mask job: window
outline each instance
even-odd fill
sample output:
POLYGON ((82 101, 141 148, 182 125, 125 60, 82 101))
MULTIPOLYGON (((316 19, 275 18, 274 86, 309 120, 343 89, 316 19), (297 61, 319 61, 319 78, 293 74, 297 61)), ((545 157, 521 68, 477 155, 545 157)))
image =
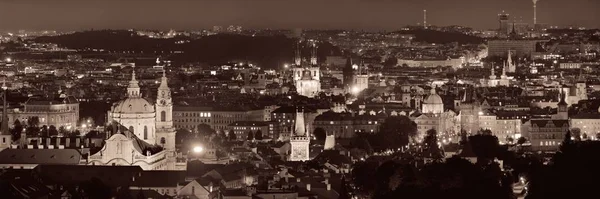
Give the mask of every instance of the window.
POLYGON ((134 127, 133 126, 129 126, 129 131, 133 133, 134 131, 134 127))
POLYGON ((166 120, 166 112, 165 111, 161 111, 160 117, 161 119, 160 120, 161 122, 165 122, 166 120))
POLYGON ((143 133, 144 140, 148 139, 148 130, 147 126, 144 126, 144 135, 143 133))
POLYGON ((161 137, 160 142, 163 146, 166 142, 166 139, 163 137, 161 137))
POLYGON ((195 194, 195 188, 196 187, 192 186, 192 194, 195 194))

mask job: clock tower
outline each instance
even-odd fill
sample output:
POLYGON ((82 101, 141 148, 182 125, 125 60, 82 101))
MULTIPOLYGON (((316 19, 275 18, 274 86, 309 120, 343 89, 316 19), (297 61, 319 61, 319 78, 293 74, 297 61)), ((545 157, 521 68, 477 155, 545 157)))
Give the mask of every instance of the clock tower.
POLYGON ((309 148, 310 140, 306 131, 306 128, 304 120, 304 114, 302 110, 297 110, 296 116, 294 132, 293 136, 291 136, 290 141, 291 148, 290 161, 309 161, 309 152, 310 152, 309 148))
POLYGON ((173 128, 173 122, 172 117, 173 105, 170 88, 168 87, 168 83, 166 75, 166 69, 163 68, 163 73, 157 95, 155 108, 156 112, 156 133, 157 137, 156 139, 156 144, 162 146, 167 152, 167 170, 175 170, 175 159, 176 155, 175 146, 175 128, 173 128))

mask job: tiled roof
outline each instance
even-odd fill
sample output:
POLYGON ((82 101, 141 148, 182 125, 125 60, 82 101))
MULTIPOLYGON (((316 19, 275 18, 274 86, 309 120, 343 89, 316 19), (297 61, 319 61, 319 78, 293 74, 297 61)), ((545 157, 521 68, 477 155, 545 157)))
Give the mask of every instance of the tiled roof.
POLYGON ((569 124, 569 120, 530 120, 532 126, 535 125, 538 127, 542 128, 546 127, 547 124, 551 123, 556 127, 563 127, 566 125, 568 128, 569 124))
POLYGON ((110 187, 114 187, 127 186, 131 185, 135 178, 140 177, 143 170, 138 166, 102 166, 80 165, 39 165, 34 169, 37 176, 41 179, 44 184, 60 184, 66 186, 73 185, 77 185, 95 178, 100 180, 104 184, 110 187))
POLYGON ((132 186, 143 187, 176 187, 179 182, 183 182, 185 179, 186 171, 160 171, 143 171, 140 176, 136 177, 134 182, 133 182, 132 186))
POLYGON ((79 164, 82 157, 82 155, 78 150, 74 149, 7 149, 0 151, 0 164, 54 164, 75 165, 79 164))

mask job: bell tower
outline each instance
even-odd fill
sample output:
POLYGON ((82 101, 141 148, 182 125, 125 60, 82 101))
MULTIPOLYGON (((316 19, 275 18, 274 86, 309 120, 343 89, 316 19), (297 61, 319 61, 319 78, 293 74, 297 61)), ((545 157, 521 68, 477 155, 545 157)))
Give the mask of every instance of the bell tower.
POLYGON ((176 160, 175 137, 176 132, 173 126, 172 114, 173 110, 173 105, 170 88, 168 86, 168 80, 166 76, 166 68, 163 68, 163 72, 160 85, 157 90, 156 105, 155 104, 156 116, 156 144, 162 146, 167 152, 167 170, 176 170, 175 166, 176 160))
POLYGON ((294 132, 290 139, 291 150, 290 157, 290 161, 309 161, 309 154, 310 150, 309 149, 310 141, 307 133, 305 124, 304 119, 304 113, 302 109, 297 109, 296 116, 294 132))

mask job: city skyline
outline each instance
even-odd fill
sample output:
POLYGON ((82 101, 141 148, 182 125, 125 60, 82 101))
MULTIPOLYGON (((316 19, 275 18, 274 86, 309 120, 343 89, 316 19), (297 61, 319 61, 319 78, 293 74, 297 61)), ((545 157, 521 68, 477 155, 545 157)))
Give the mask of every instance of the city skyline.
MULTIPOLYGON (((213 1, 194 1, 178 0, 172 1, 158 0, 142 1, 136 0, 124 2, 120 1, 89 1, 57 0, 53 1, 26 0, 22 1, 0 1, 0 18, 9 20, 0 20, 0 31, 31 30, 74 30, 97 29, 205 29, 214 26, 240 25, 246 28, 265 28, 350 29, 379 30, 395 30, 407 25, 423 25, 423 9, 427 9, 427 24, 436 26, 459 25, 482 29, 497 29, 497 14, 503 11, 511 15, 511 19, 533 24, 533 3, 529 0, 510 0, 506 1, 488 0, 463 0, 450 2, 438 0, 417 1, 413 0, 399 1, 363 1, 359 0, 341 1, 337 0, 323 1, 312 1, 289 0, 283 1, 261 0, 249 2, 235 0, 213 1)), ((537 1, 537 22, 549 25, 598 28, 600 16, 596 11, 600 7, 600 1, 578 0, 569 1, 549 0, 537 1)))

